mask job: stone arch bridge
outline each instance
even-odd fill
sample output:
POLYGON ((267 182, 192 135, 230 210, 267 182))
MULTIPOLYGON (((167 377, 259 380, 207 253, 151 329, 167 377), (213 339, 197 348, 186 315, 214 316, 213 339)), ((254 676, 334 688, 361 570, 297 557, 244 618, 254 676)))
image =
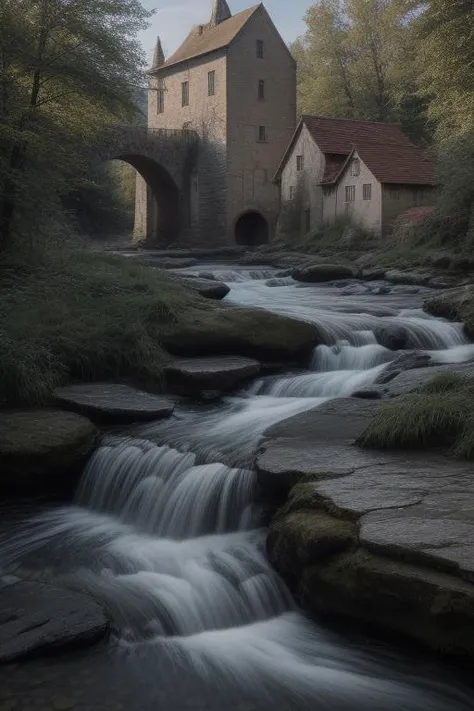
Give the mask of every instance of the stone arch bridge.
POLYGON ((143 235, 155 243, 166 245, 181 237, 191 230, 191 209, 192 187, 196 174, 200 138, 193 130, 150 129, 145 126, 126 125, 107 128, 91 148, 90 161, 92 165, 116 159, 125 161, 134 167, 143 179, 141 186, 145 194, 141 195, 137 188, 136 217, 142 221, 143 235))

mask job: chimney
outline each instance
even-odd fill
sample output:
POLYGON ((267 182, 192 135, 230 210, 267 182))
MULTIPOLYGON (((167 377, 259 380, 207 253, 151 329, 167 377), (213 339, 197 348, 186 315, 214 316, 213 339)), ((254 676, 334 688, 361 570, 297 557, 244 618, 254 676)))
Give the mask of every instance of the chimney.
POLYGON ((232 14, 226 0, 213 0, 213 7, 210 24, 210 27, 214 27, 226 20, 232 17, 232 14))

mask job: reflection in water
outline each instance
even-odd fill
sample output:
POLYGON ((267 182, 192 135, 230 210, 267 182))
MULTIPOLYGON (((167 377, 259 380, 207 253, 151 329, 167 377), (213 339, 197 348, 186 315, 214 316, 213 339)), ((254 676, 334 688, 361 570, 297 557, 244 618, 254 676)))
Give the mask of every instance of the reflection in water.
MULTIPOLYGON (((57 508, 28 519, 0 540, 0 562, 5 571, 21 577, 42 579, 89 592, 103 605, 112 620, 116 645, 113 656, 97 666, 106 681, 113 672, 114 685, 141 693, 140 683, 157 692, 128 702, 128 708, 152 709, 159 700, 165 709, 312 709, 316 711, 460 711, 471 707, 463 692, 439 681, 440 674, 423 674, 386 649, 354 645, 327 631, 298 612, 285 585, 268 564, 260 508, 255 504, 253 456, 262 433, 273 423, 370 384, 396 355, 377 343, 373 330, 382 324, 403 324, 416 346, 436 352, 442 359, 471 357, 473 347, 466 345, 459 326, 421 317, 417 311, 381 318, 362 313, 355 315, 335 310, 336 290, 290 286, 268 287, 261 280, 270 278, 267 271, 251 281, 246 274, 232 283, 231 300, 296 313, 317 323, 328 342, 316 348, 309 371, 298 374, 264 378, 219 405, 182 407, 169 421, 139 426, 131 438, 107 437, 87 465, 73 506, 57 508)), ((398 302, 398 312, 410 305, 398 302)))

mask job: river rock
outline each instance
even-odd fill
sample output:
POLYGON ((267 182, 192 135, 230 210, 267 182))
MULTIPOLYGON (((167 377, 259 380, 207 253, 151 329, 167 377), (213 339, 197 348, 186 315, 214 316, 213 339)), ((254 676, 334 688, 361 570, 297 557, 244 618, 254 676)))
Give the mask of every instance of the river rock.
POLYGON ((386 397, 391 398, 397 397, 415 391, 432 380, 438 375, 444 373, 458 373, 467 377, 474 377, 474 362, 454 364, 433 365, 429 367, 418 368, 405 371, 398 375, 385 386, 385 391, 386 397))
POLYGON ((88 416, 95 421, 104 424, 113 424, 140 421, 148 421, 170 416, 174 408, 174 403, 168 398, 151 394, 123 384, 107 383, 82 383, 55 389, 53 395, 57 403, 66 408, 88 416))
POLYGON ((386 270, 382 268, 365 268, 367 269, 362 269, 361 274, 361 278, 365 281, 384 281, 385 277, 386 270))
POLYGON ((40 410, 6 411, 0 412, 0 494, 34 495, 59 490, 73 491, 79 473, 88 456, 96 446, 99 436, 97 428, 86 418, 76 414, 59 410, 40 410))
POLYGON ((386 324, 382 326, 377 326, 374 330, 374 334, 376 339, 379 344, 390 350, 402 350, 408 348, 409 338, 409 333, 404 327, 396 324, 386 324))
POLYGON ((310 481, 316 478, 323 472, 325 476, 341 476, 353 470, 356 461, 360 463, 376 463, 379 459, 378 454, 373 451, 349 447, 365 430, 381 403, 376 400, 350 399, 343 398, 330 401, 318 407, 286 420, 266 430, 256 460, 258 484, 266 499, 274 501, 286 496, 293 486, 302 481, 310 481))
POLYGON ((458 288, 445 291, 441 294, 429 298, 424 302, 423 309, 428 313, 434 316, 441 317, 451 320, 463 322, 465 331, 470 338, 474 340, 474 286, 465 286, 458 288))
POLYGON ((391 381, 403 372, 414 369, 427 368, 435 364, 431 356, 425 353, 415 351, 402 353, 387 365, 375 380, 375 385, 383 385, 391 381))
POLYGON ((91 598, 85 594, 62 588, 57 588, 37 582, 28 582, 24 581, 5 586, 0 589, 0 663, 7 663, 42 654, 52 654, 63 655, 65 651, 90 646, 105 636, 109 629, 109 623, 99 605, 91 598))
POLYGON ((230 292, 230 288, 225 283, 215 280, 207 278, 201 278, 185 275, 180 275, 179 278, 182 283, 197 292, 203 297, 215 300, 221 300, 230 292))
POLYGON ((292 273, 293 278, 298 281, 313 283, 318 283, 350 278, 354 276, 352 269, 343 265, 313 264, 297 266, 292 273))
POLYGON ((200 358, 175 360, 165 368, 167 387, 173 391, 183 395, 198 395, 203 391, 226 392, 234 389, 260 372, 260 363, 253 359, 236 356, 217 356, 200 358))
POLYGON ((404 271, 392 269, 385 272, 385 279, 390 282, 403 285, 415 285, 413 286, 427 285, 430 279, 434 276, 432 272, 426 271, 404 271))
POLYGON ((162 338, 162 343, 167 350, 175 356, 190 357, 224 355, 239 355, 265 361, 301 362, 309 358, 313 349, 320 341, 318 329, 313 324, 255 308, 214 308, 207 311, 197 311, 187 323, 181 322, 162 338))
POLYGON ((367 405, 378 407, 377 403, 340 399, 286 421, 266 431, 267 439, 257 462, 270 475, 286 452, 291 453, 291 471, 312 474, 292 488, 288 500, 271 521, 268 545, 270 558, 308 609, 319 614, 333 613, 350 616, 408 636, 439 650, 474 655, 474 641, 469 631, 474 621, 474 481, 472 463, 462 463, 440 455, 424 452, 378 452, 374 458, 365 459, 365 453, 353 446, 353 437, 367 422, 367 405))

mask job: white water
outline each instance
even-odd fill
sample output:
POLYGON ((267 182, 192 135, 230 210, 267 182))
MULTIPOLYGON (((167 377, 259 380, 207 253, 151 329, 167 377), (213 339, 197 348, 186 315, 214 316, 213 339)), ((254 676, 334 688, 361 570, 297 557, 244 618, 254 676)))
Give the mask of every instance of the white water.
POLYGON ((466 344, 460 326, 425 318, 397 297, 385 307, 396 314, 382 317, 347 313, 347 301, 338 301, 336 290, 290 287, 266 287, 261 280, 234 281, 230 301, 269 307, 278 312, 296 314, 317 323, 329 342, 315 349, 310 372, 261 379, 237 396, 227 398, 221 406, 182 408, 170 421, 140 426, 134 438, 108 437, 89 462, 76 497, 75 506, 57 508, 29 519, 0 541, 0 564, 8 574, 47 580, 91 593, 103 605, 114 624, 114 633, 126 664, 157 661, 147 685, 160 684, 160 660, 164 657, 184 675, 194 675, 202 685, 218 685, 254 708, 302 709, 348 711, 460 711, 471 707, 468 698, 435 678, 418 678, 416 667, 406 670, 395 654, 350 646, 298 612, 286 587, 267 562, 260 508, 254 503, 255 476, 251 460, 263 431, 275 422, 371 384, 395 354, 377 343, 372 329, 390 321, 408 328, 412 340, 447 362, 451 351, 455 363, 472 357, 474 347, 466 344))

